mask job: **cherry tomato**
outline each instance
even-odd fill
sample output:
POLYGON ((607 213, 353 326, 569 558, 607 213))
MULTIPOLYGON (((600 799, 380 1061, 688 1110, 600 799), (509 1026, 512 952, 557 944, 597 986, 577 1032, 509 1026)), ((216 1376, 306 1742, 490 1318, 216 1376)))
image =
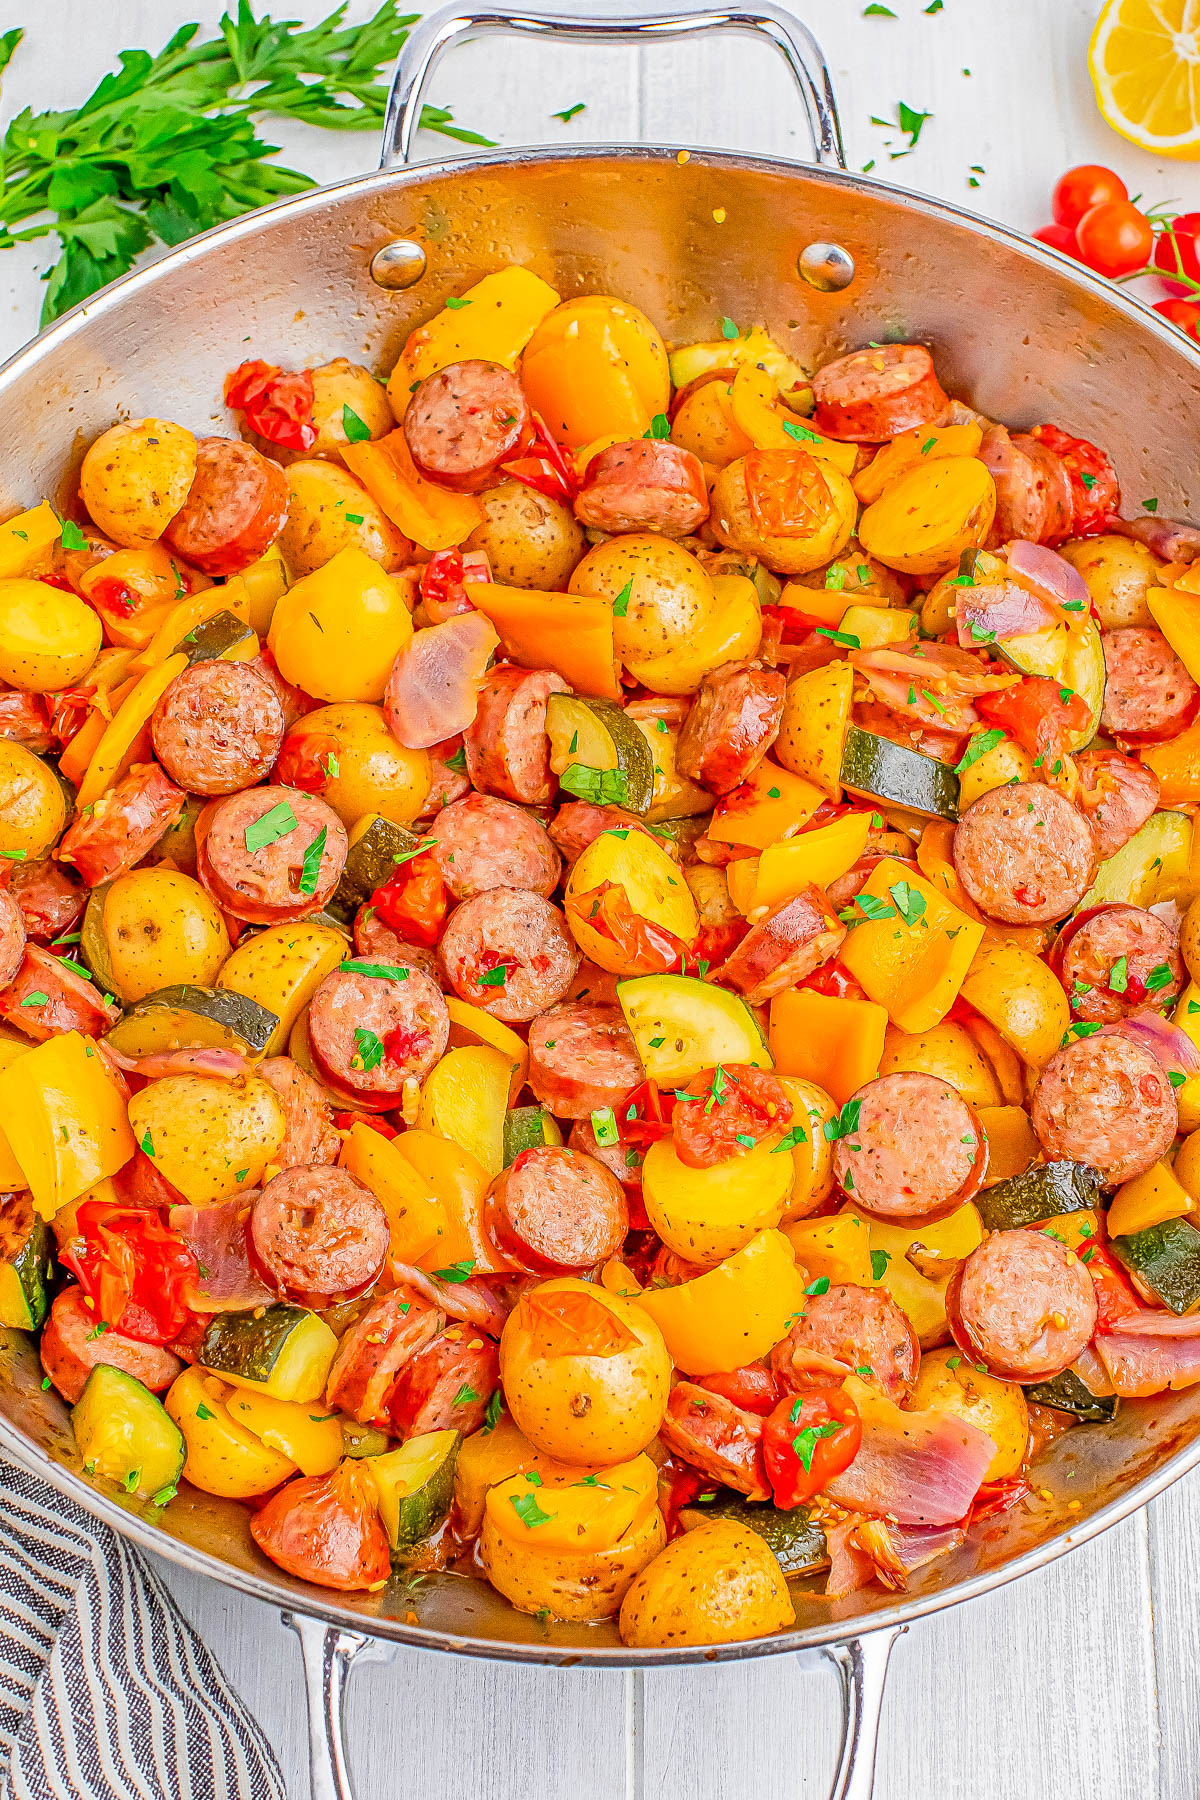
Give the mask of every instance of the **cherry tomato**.
POLYGON ((1036 230, 1033 234, 1034 238, 1078 260, 1080 255, 1074 227, 1056 224, 1052 224, 1036 230))
POLYGON ((862 1436, 861 1418, 853 1401, 841 1386, 815 1389, 803 1395, 786 1395, 768 1417, 763 1430, 762 1447, 765 1466, 776 1506, 789 1510, 813 1498, 850 1465, 859 1449, 862 1436))
POLYGON ((1057 226, 1075 227, 1086 213, 1101 204, 1127 202, 1128 194, 1125 184, 1112 170, 1100 165, 1080 165, 1066 172, 1054 187, 1052 198, 1052 216, 1057 226))
POLYGON ((243 412, 247 427, 259 436, 282 447, 302 452, 308 450, 316 440, 317 428, 312 422, 314 392, 311 374, 308 370, 286 373, 276 366, 258 359, 244 362, 225 379, 225 402, 233 410, 243 412))
POLYGON ((320 795, 338 767, 339 740, 333 734, 309 730, 300 724, 285 738, 276 767, 276 778, 279 783, 320 795))
POLYGON ((1076 537, 1094 535, 1110 528, 1110 522, 1119 512, 1120 490, 1115 468, 1106 453, 1090 441, 1072 436, 1051 423, 1034 426, 1030 434, 1057 456, 1065 468, 1071 485, 1073 524, 1072 535, 1076 537))
POLYGON ((770 1371, 758 1365, 748 1365, 726 1372, 719 1372, 696 1378, 696 1384, 707 1391, 723 1397, 742 1410, 766 1417, 777 1407, 780 1396, 779 1383, 770 1371))
MULTIPOLYGON (((1171 275, 1181 273, 1195 282, 1200 282, 1200 248, 1197 241, 1200 236, 1200 213, 1195 212, 1180 215, 1165 229, 1161 231, 1155 245, 1153 259, 1156 268, 1171 275)), ((1182 284, 1168 280, 1163 283, 1171 293, 1183 293, 1188 291, 1182 284)))
POLYGON ((1200 300, 1187 300, 1180 298, 1172 298, 1155 303, 1154 308, 1172 324, 1194 340, 1200 342, 1200 300))
POLYGON ((449 895, 432 854, 424 853, 396 869, 386 884, 375 890, 370 899, 377 915, 406 942, 428 948, 436 947, 449 906, 449 895))
POLYGON ((776 1076, 745 1064, 703 1069, 676 1098, 672 1127, 675 1152, 685 1167, 710 1168, 752 1147, 769 1134, 787 1129, 793 1110, 776 1076))
POLYGON ((1127 201, 1111 201, 1093 207, 1078 223, 1076 234, 1080 257, 1094 271, 1110 278, 1130 273, 1148 265, 1154 248, 1153 229, 1144 213, 1127 201))
POLYGON ((97 1319, 140 1341, 163 1343, 173 1339, 189 1318, 191 1312, 182 1295, 198 1281, 198 1264, 190 1248, 177 1234, 166 1227, 157 1212, 95 1200, 78 1208, 77 1233, 60 1252, 59 1260, 76 1275, 85 1294, 95 1302, 97 1319))
POLYGON ((636 913, 623 886, 605 880, 594 889, 568 897, 565 908, 568 917, 575 916, 618 947, 629 975, 671 972, 688 973, 688 959, 692 959, 693 969, 697 967, 694 949, 665 928, 636 913))
POLYGON ((1048 771, 1053 773, 1052 764, 1066 754, 1071 736, 1087 727, 1091 717, 1086 700, 1049 678, 1032 676, 1001 692, 980 697, 976 708, 989 723, 1003 727, 1023 748, 1046 762, 1048 771))

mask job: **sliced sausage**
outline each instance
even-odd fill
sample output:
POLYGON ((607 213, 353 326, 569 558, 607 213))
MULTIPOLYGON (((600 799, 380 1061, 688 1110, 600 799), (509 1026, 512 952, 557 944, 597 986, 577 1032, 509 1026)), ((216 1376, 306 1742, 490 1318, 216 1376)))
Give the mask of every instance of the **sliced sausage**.
POLYGON ((1101 724, 1113 735, 1157 739, 1173 736, 1190 722, 1200 703, 1200 690, 1159 629, 1147 626, 1135 626, 1105 633, 1102 640, 1107 673, 1101 724))
POLYGON ((395 1380, 406 1361, 437 1336, 446 1324, 446 1316, 410 1288, 400 1286, 371 1303, 341 1339, 325 1387, 328 1407, 343 1410, 362 1423, 389 1428, 388 1403, 395 1380))
POLYGON ((971 900, 988 917, 1012 924, 1042 924, 1061 919, 1077 905, 1093 879, 1098 861, 1095 837, 1088 820, 1057 790, 1040 783, 1025 782, 995 788, 983 794, 964 811, 953 836, 953 861, 959 877, 971 900))
POLYGON ((269 1083, 282 1103, 285 1116, 285 1136, 274 1160, 282 1169, 319 1164, 332 1164, 337 1161, 342 1141, 333 1124, 332 1111, 324 1090, 316 1080, 288 1056, 266 1058, 256 1065, 255 1072, 269 1083))
POLYGON ((1055 544, 1071 536, 1073 517, 1070 481, 1060 460, 1034 438, 1023 434, 1010 435, 1004 426, 995 424, 984 433, 979 456, 991 473, 996 487, 997 504, 989 542, 996 546, 1015 540, 1055 544))
POLYGON ((26 937, 25 919, 20 907, 9 891, 0 889, 0 988, 7 987, 15 978, 25 955, 26 937))
POLYGON ((470 359, 446 366, 418 383, 402 419, 405 438, 418 470, 440 484, 461 492, 479 492, 497 481, 502 464, 520 455, 533 439, 533 426, 528 405, 518 378, 500 364, 479 359, 470 359))
POLYGON ((491 1398, 499 1385, 499 1347, 493 1338, 461 1324, 453 1324, 414 1354, 403 1366, 387 1403, 391 1430, 405 1439, 431 1432, 452 1429, 466 1435, 483 1425, 491 1398))
POLYGON ((486 794, 472 794, 447 806, 437 818, 434 859, 448 888, 455 898, 462 901, 494 888, 511 886, 549 898, 557 885, 563 864, 546 829, 534 815, 515 805, 486 794))
POLYGON ((1077 758, 1078 787, 1074 801, 1089 822, 1096 837, 1098 859, 1103 861, 1114 855, 1141 827, 1157 808, 1160 791, 1159 779, 1153 770, 1117 751, 1090 751, 1077 758))
POLYGON ((645 1153, 622 1142, 598 1144, 590 1118, 580 1118, 573 1123, 568 1139, 568 1147, 591 1157, 602 1164, 620 1181, 628 1196, 641 1191, 641 1167, 645 1153))
POLYGON ((526 1023, 561 1000, 569 989, 581 957, 560 912, 539 895, 510 888, 497 888, 463 902, 449 917, 440 946, 440 956, 447 979, 459 997, 479 1006, 507 1023, 526 1023))
POLYGON ((628 1209, 622 1184, 606 1166, 581 1152, 564 1147, 540 1146, 524 1150, 491 1182, 484 1217, 498 1247, 533 1272, 564 1273, 592 1269, 617 1253, 628 1230, 628 1209))
POLYGON ((187 796, 156 763, 136 764, 117 785, 77 816, 64 835, 56 853, 59 860, 72 866, 89 888, 116 878, 136 865, 180 816, 187 796))
POLYGON ((1115 467, 1106 453, 1088 440, 1074 437, 1052 424, 1042 424, 1032 428, 1030 436, 1058 459, 1066 474, 1070 487, 1072 507, 1071 537, 1091 536, 1110 530, 1120 507, 1120 489, 1115 467))
MULTIPOLYGON (((0 686, 0 738, 18 742, 36 754, 43 754, 55 747, 58 741, 50 726, 47 700, 40 694, 0 686)), ((77 715, 82 724, 83 713, 77 715)))
POLYGON ((1149 1006, 1165 1008, 1175 1000, 1185 976, 1176 932, 1155 914, 1134 905, 1112 904, 1090 910, 1066 927, 1055 950, 1061 954, 1061 978, 1076 1018, 1101 1023, 1114 1022, 1149 1006))
POLYGON ((266 785, 218 799, 202 813, 197 823, 197 870, 200 881, 221 908, 247 923, 270 924, 294 922, 322 909, 336 887, 345 865, 348 843, 346 830, 336 812, 317 796, 280 785, 266 785))
POLYGON ((399 1100, 406 1080, 423 1080, 444 1053, 449 1036, 449 1016, 444 996, 432 977, 410 967, 401 978, 372 976, 353 969, 332 971, 317 988, 309 1007, 307 1021, 309 1043, 318 1071, 338 1092, 349 1094, 370 1110, 386 1110, 399 1100))
POLYGON ((82 917, 88 898, 87 892, 72 875, 69 869, 49 859, 37 861, 13 862, 7 890, 21 910, 27 935, 35 940, 47 942, 72 932, 82 917))
POLYGON ((1173 1089, 1162 1066, 1145 1046, 1121 1035, 1100 1033, 1069 1043, 1050 1059, 1037 1083, 1029 1111, 1034 1130, 1049 1160, 1067 1158, 1096 1168, 1107 1185, 1115 1185, 1149 1169, 1168 1149, 1178 1128, 1178 1111, 1173 1089))
POLYGON ((59 1293, 52 1305, 38 1345, 42 1366, 49 1379, 68 1404, 78 1403, 91 1370, 99 1364, 118 1368, 135 1377, 154 1392, 163 1392, 182 1371, 183 1361, 162 1345, 132 1339, 111 1328, 98 1332, 98 1312, 87 1305, 81 1288, 73 1284, 59 1293))
POLYGON ((742 662, 725 664, 704 677, 677 741, 676 767, 717 795, 727 795, 757 768, 778 735, 787 684, 783 673, 742 662))
POLYGON ((281 1297, 304 1306, 318 1308, 342 1304, 363 1294, 381 1274, 390 1241, 389 1218, 377 1197, 343 1168, 315 1165, 292 1167, 273 1177, 256 1197, 251 1210, 248 1237, 252 1257, 266 1279, 281 1297))
POLYGON ((880 442, 904 431, 940 419, 950 403, 937 378, 929 351, 920 344, 889 344, 866 348, 830 362, 813 375, 813 390, 816 401, 814 423, 820 432, 851 441, 880 442))
POLYGON ((791 1123, 792 1107, 778 1079, 772 1073, 747 1064, 723 1064, 700 1071, 677 1096, 671 1119, 674 1148, 681 1163, 690 1168, 710 1168, 739 1154, 773 1134, 782 1135, 791 1123))
POLYGON ((899 1072, 865 1084, 846 1104, 834 1153, 834 1177, 855 1206, 886 1220, 934 1218, 955 1209, 978 1187, 986 1168, 986 1143, 974 1114, 958 1092, 945 1081, 925 1073, 899 1072))
POLYGON ((258 655, 250 659, 246 665, 262 676, 271 686, 283 709, 285 734, 309 712, 317 709, 321 703, 303 690, 286 681, 281 674, 269 649, 263 648, 258 655))
POLYGON ((441 974, 435 953, 429 949, 406 942, 380 917, 374 906, 367 904, 359 909, 354 922, 354 945, 360 958, 388 965, 420 970, 440 986, 441 974))
POLYGON ((637 1048, 619 1006, 582 1001, 558 1004, 534 1020, 529 1031, 529 1084, 538 1099, 558 1118, 585 1119, 597 1108, 615 1107, 645 1078, 637 1048))
POLYGON ((99 989, 82 973, 42 947, 28 942, 16 977, 0 993, 0 1018, 13 1024, 38 1043, 64 1032, 77 1031, 96 1038, 104 1033, 120 1018, 120 1008, 104 998, 99 989))
POLYGON ((420 817, 424 819, 439 815, 443 809, 471 792, 471 782, 465 771, 465 752, 460 734, 433 746, 429 750, 432 775, 430 788, 420 817), (458 767, 450 767, 450 758, 457 758, 458 767))
POLYGON ((713 979, 736 989, 752 1005, 758 1005, 800 981, 837 953, 846 935, 846 929, 833 912, 823 891, 811 882, 796 895, 780 903, 749 930, 728 959, 713 974, 713 979))
POLYGON ((586 958, 582 958, 565 996, 568 1001, 587 1001, 601 1005, 617 1005, 618 976, 609 971, 603 970, 586 958))
POLYGON ((1051 1379, 1075 1362, 1092 1337, 1097 1321, 1096 1285, 1077 1255, 1042 1231, 1019 1229, 995 1232, 958 1267, 947 1292, 947 1310, 955 1342, 972 1361, 985 1363, 992 1374, 1020 1383, 1035 1383, 1051 1379))
POLYGON ((709 515, 709 500, 703 465, 693 453, 666 440, 634 439, 613 444, 590 458, 573 508, 582 525, 609 533, 650 532, 673 537, 686 537, 696 530, 709 515))
POLYGON ((795 1319, 787 1336, 771 1353, 771 1367, 786 1388, 800 1391, 826 1386, 852 1372, 896 1403, 904 1402, 916 1378, 920 1357, 918 1339, 906 1315, 885 1292, 843 1282, 806 1298, 804 1311, 795 1319))
POLYGON ((284 710, 272 684, 247 663, 214 659, 200 662, 182 671, 168 686, 155 708, 150 727, 155 754, 172 779, 188 792, 205 796, 228 795, 263 780, 278 756, 284 737, 284 710))
POLYGON ((735 1489, 754 1501, 770 1498, 761 1451, 763 1419, 736 1406, 732 1401, 688 1381, 680 1381, 672 1390, 659 1435, 670 1452, 719 1484, 735 1489))
POLYGON ((550 693, 570 691, 568 684, 555 672, 547 670, 529 671, 509 664, 492 669, 480 688, 477 715, 464 734, 467 772, 476 789, 505 799, 532 805, 550 800, 552 788, 546 720, 546 704, 550 693))
POLYGON ((615 805, 572 800, 560 806, 548 829, 550 838, 561 853, 568 868, 572 867, 584 850, 607 831, 645 829, 636 816, 615 805))
POLYGON ((263 555, 279 534, 288 511, 289 489, 285 471, 245 441, 209 436, 198 441, 196 472, 187 498, 162 535, 170 548, 194 567, 213 578, 237 574, 263 555))

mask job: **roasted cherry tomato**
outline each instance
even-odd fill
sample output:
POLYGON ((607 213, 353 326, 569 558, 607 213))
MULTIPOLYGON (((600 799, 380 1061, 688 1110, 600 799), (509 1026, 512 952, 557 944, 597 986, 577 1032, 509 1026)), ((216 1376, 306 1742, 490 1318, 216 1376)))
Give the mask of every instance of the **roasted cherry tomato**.
POLYGON ((773 1133, 787 1130, 793 1110, 778 1079, 769 1072, 746 1064, 708 1068, 695 1076, 684 1091, 677 1093, 672 1120, 673 1143, 680 1161, 692 1168, 708 1168, 733 1157, 773 1133))
POLYGON ((94 1200, 77 1209, 78 1234, 61 1249, 59 1260, 76 1275, 85 1294, 94 1302, 97 1321, 141 1341, 163 1343, 175 1337, 188 1320, 191 1311, 182 1299, 183 1291, 199 1281, 199 1268, 193 1252, 176 1233, 167 1228, 156 1211, 94 1200))
POLYGON ((225 381, 225 402, 231 409, 243 413, 247 427, 259 436, 284 448, 300 451, 309 450, 316 441, 317 429, 312 420, 314 392, 311 374, 307 370, 287 373, 261 360, 243 362, 225 381))
POLYGON ((1098 1308, 1097 1330, 1110 1332, 1122 1321, 1148 1310, 1138 1298, 1125 1273, 1103 1246, 1091 1241, 1079 1254, 1093 1280, 1098 1308))
POLYGON ((372 894, 371 903, 379 917, 406 942, 428 948, 436 947, 448 910, 449 895, 433 856, 427 852, 398 867, 386 884, 372 894))
POLYGON ((770 1371, 758 1365, 749 1365, 726 1372, 720 1372, 696 1378, 696 1385, 728 1400, 739 1409, 768 1417, 779 1403, 780 1394, 779 1383, 770 1371))
POLYGON ((1120 487, 1115 468, 1107 454, 1088 440, 1072 436, 1055 425, 1047 423, 1034 426, 1030 434, 1057 456, 1066 470, 1071 486, 1074 537, 1094 535, 1110 529, 1120 505, 1120 487))
POLYGON ((1128 202, 1128 192, 1124 182, 1111 170, 1101 165, 1081 165, 1067 171, 1056 184, 1052 196, 1052 217, 1059 227, 1074 228, 1088 212, 1102 204, 1128 202))
POLYGON ((571 506, 579 490, 580 483, 571 458, 555 441, 541 417, 535 412, 531 414, 535 433, 535 441, 530 454, 504 463, 502 469, 504 474, 556 501, 571 506))
POLYGON ((321 793, 338 767, 339 740, 333 734, 306 730, 301 726, 288 734, 277 761, 274 779, 284 785, 294 787, 310 793, 321 793))
MULTIPOLYGON (((1200 236, 1200 211, 1180 215, 1161 231, 1155 244, 1153 259, 1155 267, 1164 273, 1164 277, 1181 274, 1194 282, 1200 282, 1200 251, 1197 240, 1200 236)), ((1185 284, 1167 280, 1165 284, 1172 293, 1181 293, 1187 291, 1185 284)))
POLYGON ((794 451, 751 451, 744 459, 745 489, 755 527, 766 536, 806 535, 820 527, 832 503, 829 487, 815 458, 808 452, 798 448, 794 451))
POLYGON ((1037 758, 1042 758, 1049 773, 1053 773, 1052 764, 1067 753, 1071 736, 1086 727, 1091 717, 1087 703, 1081 696, 1046 677, 1025 677, 1017 684, 999 693, 980 697, 976 702, 977 710, 992 724, 1003 727, 1015 741, 1037 758))
POLYGON ((861 1419, 853 1400, 839 1386, 816 1389, 802 1395, 786 1395, 770 1414, 763 1429, 762 1448, 767 1475, 777 1507, 789 1510, 813 1498, 850 1465, 859 1449, 862 1435, 861 1419))
POLYGON ((1080 257, 1093 271, 1108 277, 1118 277, 1148 266, 1154 247, 1154 233, 1149 221, 1139 209, 1127 201, 1118 200, 1096 205, 1080 219, 1076 229, 1080 257))
POLYGON ((564 906, 568 916, 573 914, 620 949, 627 975, 673 972, 687 973, 690 958, 695 969, 695 951, 667 929, 634 912, 624 888, 619 884, 605 881, 581 894, 568 897, 564 906))

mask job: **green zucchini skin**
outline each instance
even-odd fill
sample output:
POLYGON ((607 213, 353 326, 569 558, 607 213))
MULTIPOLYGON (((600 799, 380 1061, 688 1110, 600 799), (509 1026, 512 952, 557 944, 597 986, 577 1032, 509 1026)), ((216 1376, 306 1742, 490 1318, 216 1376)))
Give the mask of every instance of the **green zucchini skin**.
POLYGON ((1018 1229, 1073 1212, 1098 1207, 1100 1200, 1100 1181, 1098 1172, 1086 1165, 1064 1160, 1034 1167, 980 1192, 974 1199, 984 1227, 989 1231, 1018 1229))
POLYGON ((959 778, 953 769, 943 762, 908 749, 885 738, 850 725, 842 755, 840 778, 843 788, 858 797, 882 801, 955 823, 959 815, 959 778))
POLYGON ((1138 1233, 1111 1238, 1110 1248, 1119 1261, 1173 1313, 1183 1316, 1200 1302, 1200 1231, 1185 1218, 1172 1218, 1138 1233))
POLYGON ((421 840, 405 826, 377 816, 349 849, 342 876, 326 907, 336 924, 351 924, 360 906, 367 902, 378 887, 384 885, 399 865, 396 858, 410 855, 421 840))
POLYGON ((538 1106, 524 1106, 509 1110, 505 1116, 503 1130, 503 1148, 504 1166, 509 1166, 524 1150, 560 1141, 546 1135, 546 1121, 550 1116, 545 1108, 538 1106))
POLYGON ((197 1360, 202 1367, 217 1373, 230 1373, 251 1381, 266 1382, 293 1332, 311 1316, 305 1308, 281 1302, 262 1310, 230 1311, 214 1315, 200 1344, 197 1360))
POLYGON ((203 661, 219 659, 240 643, 246 642, 253 634, 250 627, 232 611, 223 611, 195 626, 175 647, 175 652, 187 655, 189 666, 203 661))
POLYGON ((828 1566, 830 1558, 825 1530, 811 1518, 810 1508, 802 1505, 792 1509, 781 1509, 768 1502, 752 1502, 732 1490, 718 1489, 714 1499, 698 1504, 694 1502, 681 1509, 680 1518, 686 1525, 693 1526, 715 1519, 731 1520, 744 1525, 763 1538, 777 1558, 786 1577, 814 1573, 828 1566))
POLYGON ((44 1322, 49 1310, 49 1291, 53 1271, 52 1240, 48 1225, 33 1210, 29 1194, 21 1193, 10 1197, 0 1211, 0 1325, 27 1330, 37 1330, 44 1322))
POLYGON ((93 1368, 71 1415, 77 1445, 86 1472, 119 1483, 127 1492, 154 1496, 159 1504, 172 1495, 182 1473, 186 1454, 184 1436, 159 1399, 129 1372, 101 1363, 93 1368))
POLYGON ((1028 1401, 1072 1414, 1080 1422, 1106 1422, 1114 1418, 1119 1403, 1116 1395, 1102 1396, 1094 1394, 1073 1369, 1067 1369, 1051 1380, 1026 1387, 1024 1393, 1028 1401))
POLYGON ((256 1056, 264 1051, 279 1022, 277 1016, 252 999, 231 990, 179 984, 156 992, 132 1004, 107 1036, 114 1048, 131 1056, 152 1050, 218 1045, 256 1056))

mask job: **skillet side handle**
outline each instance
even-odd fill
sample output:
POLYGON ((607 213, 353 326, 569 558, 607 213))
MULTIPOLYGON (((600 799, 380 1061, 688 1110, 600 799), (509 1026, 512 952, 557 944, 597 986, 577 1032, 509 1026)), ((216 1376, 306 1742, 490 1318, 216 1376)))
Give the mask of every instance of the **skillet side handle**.
POLYGON ((365 1634, 325 1625, 322 1621, 286 1610, 280 1618, 299 1638, 303 1665, 309 1734, 310 1800, 353 1800, 345 1736, 344 1704, 346 1684, 352 1661, 372 1643, 365 1634))
POLYGON ((830 70, 817 41, 809 29, 772 0, 742 7, 684 7, 674 12, 590 18, 564 13, 515 11, 507 14, 476 6, 444 6, 414 26, 399 55, 387 110, 380 167, 385 170, 410 162, 421 114, 421 95, 428 77, 444 51, 468 37, 508 34, 573 40, 581 44, 623 42, 638 44, 687 38, 722 30, 767 41, 782 55, 798 88, 810 134, 813 159, 820 166, 845 168, 840 121, 830 70))
POLYGON ((843 1740, 836 1774, 829 1800, 872 1800, 881 1709, 891 1650, 896 1640, 907 1628, 902 1626, 874 1632, 823 1649, 822 1654, 837 1665, 841 1679, 843 1718, 843 1740))

